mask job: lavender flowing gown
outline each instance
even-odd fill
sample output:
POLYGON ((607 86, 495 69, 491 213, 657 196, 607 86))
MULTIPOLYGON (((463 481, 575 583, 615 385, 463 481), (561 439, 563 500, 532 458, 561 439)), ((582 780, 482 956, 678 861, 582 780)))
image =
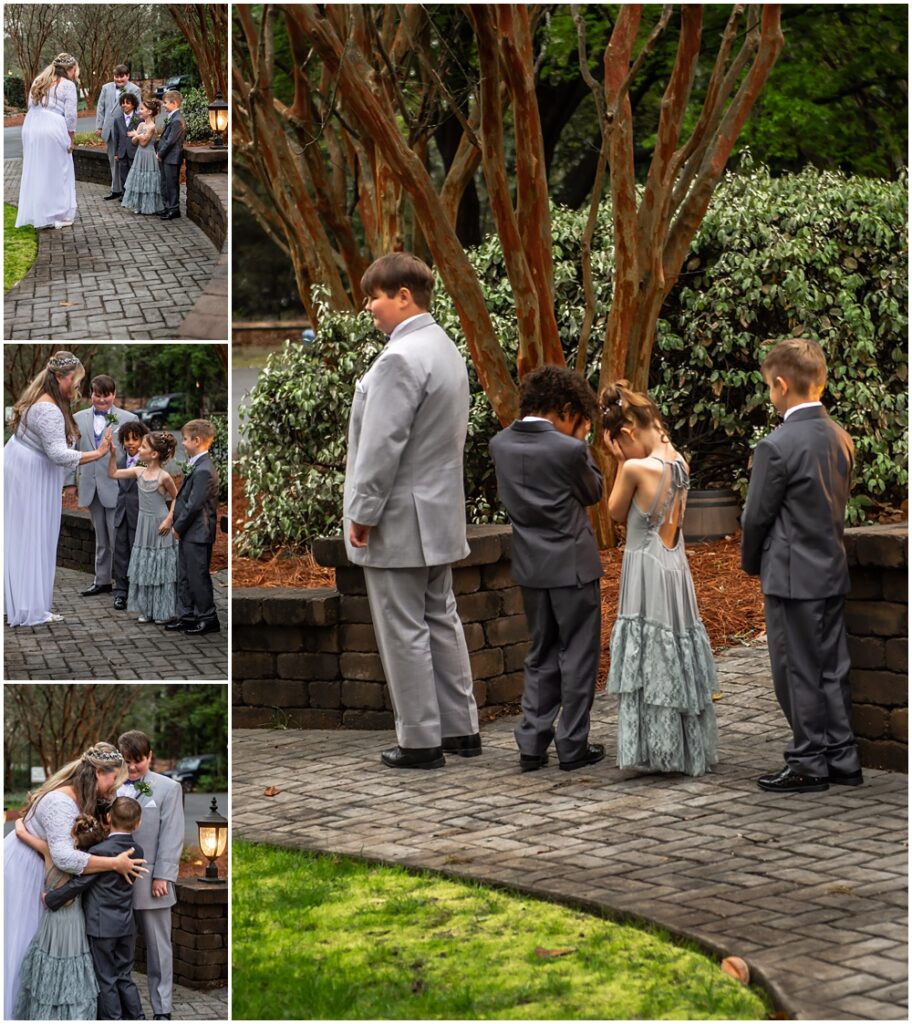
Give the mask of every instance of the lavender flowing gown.
POLYGON ((67 78, 61 78, 48 92, 46 105, 34 103, 29 92, 27 114, 22 127, 23 160, 16 226, 32 225, 37 228, 52 226, 57 221, 74 221, 77 205, 73 155, 69 152, 70 140, 69 131, 75 131, 77 118, 77 92, 75 84, 67 78))

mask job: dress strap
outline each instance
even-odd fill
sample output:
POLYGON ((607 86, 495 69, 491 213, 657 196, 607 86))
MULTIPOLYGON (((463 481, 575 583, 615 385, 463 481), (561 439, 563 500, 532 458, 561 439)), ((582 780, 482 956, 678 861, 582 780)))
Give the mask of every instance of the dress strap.
POLYGON ((665 489, 666 481, 666 475, 668 471, 669 465, 665 460, 658 456, 650 456, 657 459, 662 463, 663 467, 662 473, 659 484, 650 507, 647 513, 648 520, 652 521, 657 510, 660 499, 665 489))

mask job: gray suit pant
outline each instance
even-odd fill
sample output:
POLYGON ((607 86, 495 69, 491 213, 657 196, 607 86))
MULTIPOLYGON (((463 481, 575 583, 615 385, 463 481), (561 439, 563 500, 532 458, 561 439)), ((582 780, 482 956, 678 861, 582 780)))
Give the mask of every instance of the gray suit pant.
POLYGON ((135 527, 129 524, 125 515, 119 526, 115 527, 115 545, 113 561, 113 569, 114 591, 115 596, 122 596, 127 599, 129 587, 128 568, 135 537, 135 527))
POLYGON ((208 621, 217 619, 210 567, 213 544, 197 543, 181 539, 179 543, 178 558, 178 592, 177 609, 178 617, 185 620, 208 621))
POLYGON ((88 937, 89 944, 99 988, 97 1011, 99 1020, 139 1020, 143 1015, 140 995, 131 975, 134 963, 135 933, 112 938, 88 937))
POLYGON ((95 535, 95 584, 100 585, 112 583, 112 573, 116 539, 116 531, 114 523, 115 515, 115 507, 107 508, 103 506, 96 495, 88 506, 95 535))
POLYGON ((765 611, 770 659, 776 696, 793 734, 792 742, 784 750, 786 763, 799 774, 826 777, 831 769, 840 774, 859 771, 860 763, 851 723, 850 687, 848 678, 850 663, 844 618, 844 600, 842 596, 813 600, 797 600, 765 595, 765 611))
POLYGON ((524 664, 524 684, 521 704, 522 718, 514 733, 520 753, 533 756, 544 755, 553 738, 560 762, 574 760, 584 756, 588 741, 591 707, 593 702, 600 652, 601 607, 599 580, 579 586, 540 588, 522 587, 523 601, 531 638, 531 646, 524 664))
POLYGON ((112 133, 106 145, 112 180, 111 187, 111 192, 122 192, 126 175, 121 176, 121 163, 115 159, 115 143, 112 130, 112 133))
POLYGON ((173 956, 171 940, 171 906, 162 908, 142 910, 136 909, 134 913, 144 937, 146 952, 147 975, 149 992, 153 1013, 171 1013, 173 993, 173 956))
POLYGON ((463 629, 452 590, 452 572, 449 566, 410 568, 363 568, 377 643, 393 706, 398 744, 406 748, 427 748, 440 746, 442 737, 471 735, 478 732, 478 714, 473 692, 472 673, 463 629))

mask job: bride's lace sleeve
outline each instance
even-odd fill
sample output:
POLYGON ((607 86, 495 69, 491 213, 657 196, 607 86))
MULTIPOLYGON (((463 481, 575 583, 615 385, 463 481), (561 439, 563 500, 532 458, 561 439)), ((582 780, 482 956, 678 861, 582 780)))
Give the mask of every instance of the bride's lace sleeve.
POLYGON ((77 124, 77 92, 75 84, 68 79, 60 79, 58 86, 58 102, 62 105, 67 130, 75 132, 77 124))
POLYGON ((40 445, 44 452, 51 461, 67 469, 73 469, 79 465, 81 456, 79 452, 71 449, 67 446, 63 413, 53 403, 37 402, 29 408, 26 415, 25 429, 40 445))
MULTIPOLYGON (((76 807, 70 799, 62 794, 50 792, 39 801, 34 814, 36 835, 42 833, 48 844, 51 857, 57 868, 71 874, 81 874, 89 861, 89 854, 75 848, 71 832, 77 813, 76 807)), ((31 822, 25 822, 31 829, 31 822)))

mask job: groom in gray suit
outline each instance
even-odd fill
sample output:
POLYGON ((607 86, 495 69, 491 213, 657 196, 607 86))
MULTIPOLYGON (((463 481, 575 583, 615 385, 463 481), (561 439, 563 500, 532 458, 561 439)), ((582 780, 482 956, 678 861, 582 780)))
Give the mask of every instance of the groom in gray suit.
POLYGON ((124 182, 121 173, 121 164, 116 158, 116 141, 112 127, 115 117, 123 115, 119 100, 126 91, 136 96, 137 109, 141 98, 140 88, 129 80, 130 76, 129 68, 124 64, 117 64, 113 70, 113 81, 104 85, 99 96, 96 112, 96 135, 106 143, 112 179, 111 192, 103 199, 112 200, 122 195, 124 182))
MULTIPOLYGON (((119 481, 107 476, 108 459, 101 459, 96 462, 84 464, 78 470, 78 498, 80 506, 89 510, 95 534, 95 577, 92 585, 81 593, 84 597, 112 591, 112 573, 115 544, 115 511, 119 494, 119 481)), ((109 375, 99 375, 91 381, 92 406, 77 413, 74 417, 81 435, 77 445, 77 451, 93 451, 98 448, 109 424, 117 425, 136 419, 135 415, 116 405, 116 384, 109 375)), ((114 453, 115 463, 125 455, 114 431, 114 453)), ((75 492, 76 470, 66 477, 66 487, 75 492)))
POLYGON ((451 563, 467 556, 463 460, 469 409, 469 386, 465 364, 454 344, 428 312, 433 284, 431 269, 409 253, 393 253, 372 263, 360 282, 376 325, 390 340, 356 387, 350 417, 344 500, 344 533, 349 559, 363 568, 375 633, 393 707, 398 745, 382 753, 383 763, 394 768, 437 768, 445 765, 444 750, 467 758, 482 753, 469 658, 452 588, 451 563))

